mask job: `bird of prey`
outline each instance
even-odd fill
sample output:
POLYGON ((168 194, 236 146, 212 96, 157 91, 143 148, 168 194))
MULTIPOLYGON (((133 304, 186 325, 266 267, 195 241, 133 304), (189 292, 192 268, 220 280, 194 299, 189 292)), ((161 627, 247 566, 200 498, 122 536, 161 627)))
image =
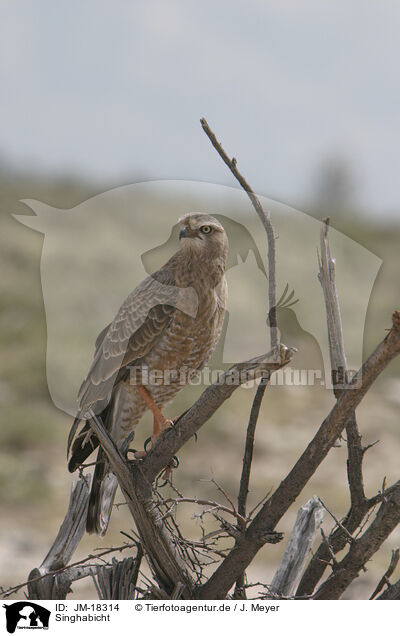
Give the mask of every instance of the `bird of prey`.
MULTIPOLYGON (((68 439, 68 450, 71 454, 68 466, 70 473, 77 469, 99 444, 87 420, 89 411, 96 413, 119 448, 131 441, 135 427, 147 409, 152 411, 154 419, 152 442, 171 424, 160 411, 203 367, 215 349, 222 330, 227 297, 225 271, 228 248, 228 241, 224 228, 214 217, 204 214, 189 214, 180 219, 179 250, 157 271, 148 277, 129 294, 114 319, 99 335, 96 341, 94 359, 78 395, 78 412, 68 439), (77 430, 80 424, 84 424, 78 435, 77 430)), ((100 447, 93 476, 86 526, 88 532, 104 535, 108 526, 118 481, 112 472, 104 452, 100 447)))

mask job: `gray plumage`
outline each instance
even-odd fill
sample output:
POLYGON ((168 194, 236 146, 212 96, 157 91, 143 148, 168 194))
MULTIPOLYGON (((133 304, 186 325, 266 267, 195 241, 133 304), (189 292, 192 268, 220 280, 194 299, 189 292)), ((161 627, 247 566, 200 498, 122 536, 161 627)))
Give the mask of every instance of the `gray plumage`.
MULTIPOLYGON (((135 428, 147 407, 135 384, 131 382, 133 375, 145 386, 154 402, 160 409, 172 400, 176 393, 184 387, 190 375, 198 373, 214 351, 221 333, 226 304, 227 290, 225 275, 228 241, 222 225, 212 216, 200 214, 192 214, 181 218, 180 249, 166 264, 132 291, 122 305, 113 321, 98 336, 92 365, 78 395, 78 414, 72 427, 68 442, 71 455, 68 467, 71 472, 81 465, 98 445, 98 441, 91 431, 89 423, 85 421, 85 414, 90 408, 100 417, 115 442, 120 448, 132 437, 135 428), (139 370, 145 368, 149 374, 155 370, 167 373, 168 382, 149 385, 139 370), (76 434, 80 422, 84 427, 76 434)), ((106 532, 118 483, 103 452, 100 448, 93 477, 87 521, 87 530, 102 535, 106 532)))

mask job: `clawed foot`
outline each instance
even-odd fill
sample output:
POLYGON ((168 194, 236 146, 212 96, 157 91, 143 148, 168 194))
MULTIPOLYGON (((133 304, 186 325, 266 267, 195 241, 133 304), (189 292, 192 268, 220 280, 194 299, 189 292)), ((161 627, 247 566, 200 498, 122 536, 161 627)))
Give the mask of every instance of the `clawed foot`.
MULTIPOLYGON (((157 487, 163 487, 172 482, 173 470, 179 467, 179 459, 175 455, 169 464, 160 474, 157 478, 156 483, 157 487), (158 483, 160 479, 163 479, 162 483, 158 483)), ((134 457, 133 460, 128 460, 134 463, 142 459, 147 456, 148 452, 147 450, 138 451, 134 449, 130 449, 126 452, 132 453, 134 457)), ((151 441, 151 438, 148 438, 147 443, 151 441)))
POLYGON ((126 452, 133 453, 135 459, 143 459, 147 455, 148 451, 152 449, 164 431, 170 429, 174 427, 174 420, 163 418, 163 419, 155 433, 153 429, 153 435, 145 440, 144 445, 144 450, 140 451, 134 449, 130 449, 126 452))
MULTIPOLYGON (((154 430, 152 436, 146 439, 143 450, 128 449, 128 453, 132 453, 134 457, 133 462, 145 458, 150 450, 154 447, 162 433, 169 428, 173 428, 174 424, 174 420, 168 420, 164 418, 164 421, 160 431, 154 436, 154 430), (149 445, 151 449, 148 449, 149 445)), ((175 455, 169 464, 158 477, 155 484, 159 487, 163 487, 169 483, 172 483, 172 471, 179 466, 179 460, 175 455), (160 484, 157 482, 160 478, 164 481, 160 484)))
POLYGON ((179 460, 175 455, 168 466, 163 470, 161 474, 157 477, 156 484, 159 488, 166 486, 168 483, 172 484, 172 480, 173 470, 179 466, 179 460), (159 479, 163 479, 162 483, 158 483, 159 479))

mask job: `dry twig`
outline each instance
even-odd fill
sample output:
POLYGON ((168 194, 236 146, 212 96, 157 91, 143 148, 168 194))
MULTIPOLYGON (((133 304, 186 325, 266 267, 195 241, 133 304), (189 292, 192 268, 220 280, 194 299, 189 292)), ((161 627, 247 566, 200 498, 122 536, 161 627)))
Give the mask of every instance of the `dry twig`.
POLYGON ((271 583, 270 590, 274 595, 289 597, 293 595, 304 565, 312 546, 316 533, 322 522, 324 514, 324 510, 318 497, 313 497, 299 509, 293 529, 283 556, 271 583))
POLYGON ((400 556, 400 552, 399 548, 394 549, 396 550, 392 550, 392 554, 390 563, 385 573, 379 582, 377 586, 374 591, 370 597, 370 600, 373 600, 377 596, 384 586, 385 584, 390 587, 389 579, 395 570, 399 561, 400 556))
POLYGON ((204 131, 210 140, 213 146, 247 194, 266 231, 268 246, 268 268, 269 284, 268 288, 269 304, 269 316, 271 339, 271 349, 274 349, 279 343, 279 336, 277 320, 276 303, 276 250, 274 229, 271 222, 269 212, 265 212, 258 198, 246 180, 237 168, 237 162, 236 158, 230 159, 208 124, 205 118, 201 118, 200 122, 204 131))
MULTIPOLYGON (((249 490, 250 475, 253 456, 254 443, 255 435, 255 431, 262 402, 267 384, 267 380, 262 380, 258 386, 253 402, 251 410, 247 429, 245 447, 243 458, 242 470, 238 498, 238 512, 242 517, 246 517, 246 510, 247 498, 249 490)), ((236 598, 246 598, 245 577, 245 571, 237 578, 234 596, 236 598)), ((246 524, 238 523, 238 529, 242 532, 245 530, 246 524)))
POLYGON ((381 505, 375 518, 363 535, 352 543, 347 554, 337 565, 327 580, 323 582, 314 595, 314 599, 321 599, 330 600, 339 599, 350 584, 358 575, 373 555, 379 548, 400 521, 400 480, 389 497, 381 505))
MULTIPOLYGON (((311 595, 329 563, 330 558, 344 548, 347 542, 352 541, 352 535, 360 525, 371 506, 365 495, 363 480, 362 464, 364 453, 354 411, 349 414, 346 424, 346 431, 348 455, 347 464, 347 471, 351 505, 346 517, 341 523, 329 512, 336 522, 336 527, 329 539, 329 543, 322 541, 304 573, 296 594, 300 596, 311 595)), ((319 267, 318 276, 323 291, 325 303, 333 388, 336 399, 339 399, 343 391, 348 390, 347 366, 340 309, 335 278, 335 261, 331 256, 328 238, 329 219, 325 219, 321 227, 319 267)))
POLYGON ((64 573, 72 572, 70 577, 70 582, 84 576, 89 576, 96 573, 98 565, 96 564, 88 566, 84 569, 79 567, 92 560, 100 559, 104 556, 114 552, 121 552, 126 549, 137 547, 136 543, 132 544, 126 544, 121 546, 108 548, 96 554, 90 554, 86 557, 69 565, 64 566, 44 574, 39 574, 39 570, 33 570, 31 573, 32 578, 29 580, 0 592, 0 598, 5 598, 17 592, 24 587, 40 582, 48 578, 51 578, 64 573), (32 576, 33 572, 38 572, 37 576, 32 576), (78 574, 82 572, 82 576, 74 576, 78 574))
POLYGON ((273 494, 267 501, 247 529, 239 545, 234 548, 200 591, 200 598, 209 599, 219 599, 224 598, 235 581, 247 567, 263 544, 265 532, 273 530, 325 457, 341 433, 349 416, 353 412, 367 392, 374 381, 395 356, 400 353, 400 311, 394 311, 393 316, 393 325, 384 339, 366 361, 352 380, 354 388, 344 391, 298 461, 273 494))

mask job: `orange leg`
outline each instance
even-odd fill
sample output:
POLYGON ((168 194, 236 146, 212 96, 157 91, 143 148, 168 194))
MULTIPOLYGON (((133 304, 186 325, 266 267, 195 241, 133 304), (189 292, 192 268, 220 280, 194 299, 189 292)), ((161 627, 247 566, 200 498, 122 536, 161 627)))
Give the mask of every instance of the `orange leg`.
POLYGON ((147 389, 143 385, 139 385, 137 388, 142 398, 146 404, 148 408, 152 411, 154 420, 153 423, 153 433, 151 437, 152 442, 156 441, 156 440, 162 432, 173 425, 172 421, 165 418, 160 409, 155 403, 147 389))
MULTIPOLYGON (((153 423, 153 432, 151 439, 152 445, 165 430, 173 426, 173 422, 165 418, 160 409, 155 403, 147 389, 142 385, 138 385, 137 388, 141 396, 148 408, 152 411, 154 420, 153 423)), ((166 467, 163 478, 168 481, 171 476, 172 470, 170 467, 166 467)), ((137 458, 146 456, 146 451, 139 451, 135 453, 137 458)))

